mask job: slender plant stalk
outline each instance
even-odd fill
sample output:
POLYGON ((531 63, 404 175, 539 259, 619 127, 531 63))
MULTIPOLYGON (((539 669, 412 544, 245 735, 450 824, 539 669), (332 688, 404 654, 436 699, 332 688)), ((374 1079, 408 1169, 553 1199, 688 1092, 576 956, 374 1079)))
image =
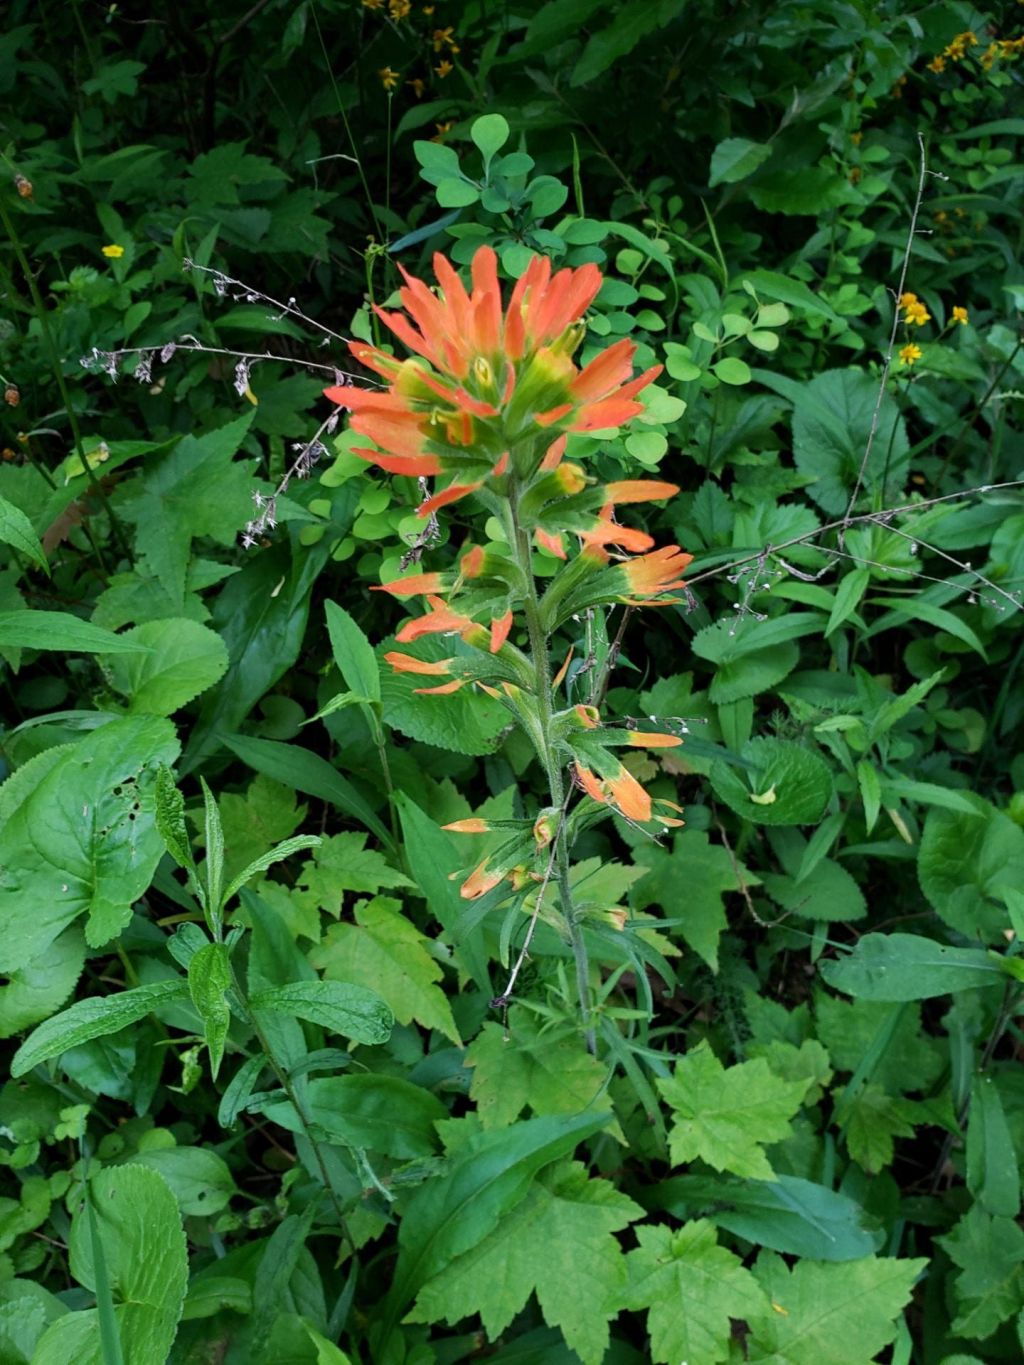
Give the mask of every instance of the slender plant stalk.
MULTIPOLYGON (((512 541, 517 561, 526 582, 526 598, 524 606, 534 670, 540 733, 543 746, 540 756, 546 770, 552 807, 563 808, 565 801, 565 787, 562 769, 551 744, 552 690, 548 643, 542 626, 536 583, 533 573, 529 536, 518 524, 515 494, 509 500, 512 541)), ((558 821, 555 833, 557 875, 560 899, 573 953, 582 1027, 587 1047, 592 1054, 596 1053, 596 1034, 593 1028, 589 962, 583 930, 577 920, 571 885, 569 855, 565 818, 558 821)))
POLYGON ((232 971, 234 989, 245 1016, 274 1075, 295 1111, 303 1128, 303 1133, 312 1148, 323 1183, 333 1206, 342 1235, 354 1255, 357 1249, 331 1178, 321 1146, 311 1131, 311 1122, 285 1069, 279 1064, 272 1047, 260 1025, 236 973, 232 971))

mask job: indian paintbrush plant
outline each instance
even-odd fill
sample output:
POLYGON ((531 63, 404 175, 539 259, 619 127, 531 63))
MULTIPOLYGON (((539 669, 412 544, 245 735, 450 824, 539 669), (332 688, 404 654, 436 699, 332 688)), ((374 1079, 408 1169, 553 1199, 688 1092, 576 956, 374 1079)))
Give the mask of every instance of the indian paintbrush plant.
MULTIPOLYGON (((440 661, 397 649, 384 656, 394 670, 424 676, 418 692, 440 698, 468 686, 499 700, 529 740, 546 774, 549 802, 530 819, 493 821, 470 817, 444 826, 457 833, 499 836, 485 857, 462 875, 461 896, 475 900, 505 881, 535 923, 550 884, 557 883, 560 912, 543 909, 573 950, 582 1025, 591 1051, 595 1046, 587 949, 570 882, 569 851, 579 831, 609 813, 650 828, 682 825, 680 805, 650 796, 619 756, 622 749, 673 747, 683 742, 679 734, 604 724, 596 696, 571 705, 563 690, 574 650, 558 643, 566 627, 590 612, 671 603, 691 557, 675 545, 655 549, 651 535, 616 519, 619 506, 670 499, 679 489, 661 480, 600 481, 565 455, 570 435, 623 427, 644 410, 637 396, 662 370, 656 365, 633 377, 635 344, 620 339, 582 366, 574 360, 585 338, 584 317, 604 278, 594 264, 552 272, 550 260, 534 256, 503 304, 495 251, 484 245, 472 258, 470 292, 442 254, 433 258, 439 293, 403 270, 402 312, 375 311, 413 356, 402 359, 358 340, 349 344, 355 358, 386 381, 383 389, 347 384, 325 389, 326 397, 351 413, 351 428, 374 443, 353 452, 392 474, 440 484, 417 508, 421 518, 471 498, 473 533, 450 568, 405 574, 379 587, 399 599, 421 599, 427 608, 400 627, 395 640, 406 646, 433 634, 468 645, 440 661), (541 593, 533 559, 541 551, 562 563, 541 593), (504 544, 484 544, 486 517, 496 519, 504 544)), ((515 975, 496 1003, 506 1004, 515 975)))

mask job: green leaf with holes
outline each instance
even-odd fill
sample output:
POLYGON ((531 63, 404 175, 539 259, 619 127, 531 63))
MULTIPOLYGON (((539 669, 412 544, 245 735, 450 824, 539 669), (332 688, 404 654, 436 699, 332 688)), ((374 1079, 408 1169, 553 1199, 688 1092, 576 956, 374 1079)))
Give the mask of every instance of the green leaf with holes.
POLYGON ((147 890, 165 846, 155 826, 155 789, 158 766, 174 763, 179 748, 173 727, 166 719, 140 717, 112 719, 68 749, 13 813, 0 832, 0 970, 11 973, 37 960, 70 923, 86 914, 86 940, 92 947, 104 945, 128 923, 133 903, 147 890))

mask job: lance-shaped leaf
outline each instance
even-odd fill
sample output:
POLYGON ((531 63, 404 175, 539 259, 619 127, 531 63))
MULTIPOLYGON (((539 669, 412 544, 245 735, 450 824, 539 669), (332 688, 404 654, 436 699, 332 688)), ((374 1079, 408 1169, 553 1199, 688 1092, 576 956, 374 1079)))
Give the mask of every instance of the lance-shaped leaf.
POLYGON ((40 1063, 92 1039, 114 1034, 163 1005, 175 1003, 187 997, 188 987, 184 979, 177 978, 154 983, 110 996, 89 998, 77 1002, 66 1010, 50 1018, 33 1031, 18 1050, 11 1064, 11 1072, 14 1077, 21 1076, 40 1063))

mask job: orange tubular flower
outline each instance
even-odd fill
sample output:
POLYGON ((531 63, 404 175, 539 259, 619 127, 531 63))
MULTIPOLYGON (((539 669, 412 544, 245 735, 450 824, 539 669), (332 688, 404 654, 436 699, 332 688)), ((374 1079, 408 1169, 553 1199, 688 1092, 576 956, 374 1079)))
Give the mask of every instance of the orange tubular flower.
POLYGON ((425 661, 399 651, 390 651, 384 655, 385 661, 397 672, 405 672, 422 675, 430 675, 435 676, 448 674, 454 662, 453 658, 437 661, 425 661))
POLYGON ((631 593, 640 599, 686 586, 681 575, 694 557, 684 552, 676 545, 671 545, 634 558, 616 567, 623 576, 631 593))
POLYGON ((420 617, 406 621, 395 637, 399 643, 410 643, 426 634, 445 633, 461 633, 474 625, 472 619, 453 611, 439 597, 429 596, 428 600, 431 610, 420 617))
POLYGON ((613 777, 602 780, 584 764, 576 760, 574 766, 576 775, 585 793, 600 804, 613 804, 621 814, 634 821, 645 822, 652 818, 652 798, 626 768, 621 765, 613 777))
POLYGON ((478 489, 488 478, 501 478, 509 471, 508 454, 515 447, 518 479, 529 479, 544 459, 550 469, 560 461, 566 433, 621 425, 643 410, 635 396, 661 372, 657 366, 632 379, 633 343, 623 338, 579 371, 570 358, 584 336, 581 320, 601 286, 603 276, 594 264, 552 273, 549 259, 535 256, 515 284, 504 309, 494 250, 482 246, 473 258, 468 292, 450 262, 438 254, 433 260, 439 293, 403 270, 402 312, 376 308, 379 317, 414 355, 404 362, 360 341, 349 343, 353 356, 386 380, 386 391, 369 391, 346 383, 324 390, 327 398, 352 412, 351 427, 379 446, 354 452, 391 472, 421 478, 450 472, 454 480, 419 510, 423 516, 478 489))

